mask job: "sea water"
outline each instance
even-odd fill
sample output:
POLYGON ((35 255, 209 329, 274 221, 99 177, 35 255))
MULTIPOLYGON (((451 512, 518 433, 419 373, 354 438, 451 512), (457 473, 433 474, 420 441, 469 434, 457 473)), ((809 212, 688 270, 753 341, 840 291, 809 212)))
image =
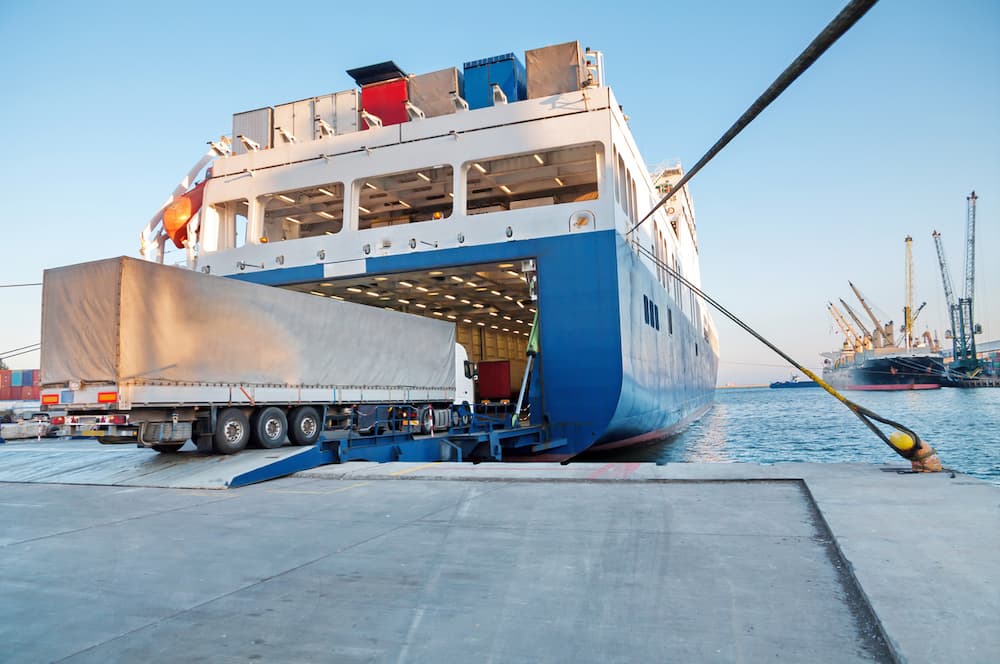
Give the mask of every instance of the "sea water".
MULTIPOLYGON (((716 390, 715 403, 708 412, 682 433, 647 446, 605 453, 599 459, 666 462, 738 462, 761 463, 794 462, 825 462, 906 463, 859 420, 851 411, 819 387, 786 389, 753 388, 716 390)), ((945 388, 935 390, 888 392, 844 392, 846 397, 888 419, 906 425, 936 449, 944 466, 1000 485, 1000 388, 961 389, 945 388)), ((893 429, 882 427, 888 435, 893 429)))

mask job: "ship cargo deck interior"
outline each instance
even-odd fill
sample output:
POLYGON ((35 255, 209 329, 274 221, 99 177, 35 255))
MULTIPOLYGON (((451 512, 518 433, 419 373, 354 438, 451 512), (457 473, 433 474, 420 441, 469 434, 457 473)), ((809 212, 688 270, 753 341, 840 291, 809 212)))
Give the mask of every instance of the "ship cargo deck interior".
POLYGON ((529 282, 534 269, 534 259, 489 263, 387 274, 368 274, 356 277, 292 284, 289 289, 320 296, 455 322, 457 341, 465 348, 470 360, 479 364, 481 373, 476 395, 477 400, 516 399, 526 367, 526 350, 538 304, 533 298, 529 282))

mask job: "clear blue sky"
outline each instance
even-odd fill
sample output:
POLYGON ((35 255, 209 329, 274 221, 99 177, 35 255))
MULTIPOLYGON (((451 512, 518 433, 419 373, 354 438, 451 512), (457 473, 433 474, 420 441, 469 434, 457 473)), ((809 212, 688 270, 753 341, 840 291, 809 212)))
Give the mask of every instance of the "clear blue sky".
MULTIPOLYGON (((139 231, 210 140, 230 131, 231 113, 349 88, 346 69, 391 59, 415 74, 473 59, 575 39, 605 52, 607 75, 649 165, 677 159, 690 166, 838 11, 843 0, 679 1, 670 3, 512 2, 486 10, 469 2, 349 3, 171 2, 152 8, 134 2, 48 3, 7 0, 0 4, 0 123, 3 128, 0 284, 40 280, 44 268, 122 254, 137 254, 139 231)), ((977 314, 989 340, 1000 338, 1000 67, 1000 2, 884 0, 693 181, 705 289, 808 366, 819 367, 819 353, 840 344, 824 307, 829 299, 849 296, 849 278, 891 319, 902 319, 905 234, 913 235, 918 302, 929 302, 920 321, 943 333, 946 315, 931 230, 942 231, 956 287, 963 285, 965 196, 974 187, 979 195, 977 314)), ((756 342, 719 318, 722 349, 720 384, 760 382, 789 376, 790 370, 756 342)), ((38 341, 40 289, 0 289, 0 351, 38 341)), ((9 361, 16 369, 39 366, 35 353, 9 361)))

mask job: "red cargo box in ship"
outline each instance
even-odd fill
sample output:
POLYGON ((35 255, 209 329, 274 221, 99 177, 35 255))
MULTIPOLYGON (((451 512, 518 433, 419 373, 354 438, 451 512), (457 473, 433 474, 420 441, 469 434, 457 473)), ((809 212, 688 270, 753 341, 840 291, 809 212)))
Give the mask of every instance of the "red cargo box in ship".
POLYGON ((498 361, 479 361, 478 368, 477 394, 479 399, 506 399, 511 396, 510 385, 510 363, 506 360, 498 361))
POLYGON ((39 369, 34 369, 36 370, 32 370, 32 380, 31 385, 34 387, 40 387, 41 381, 41 374, 39 369))
POLYGON ((11 370, 0 370, 0 389, 4 388, 8 388, 12 385, 11 378, 11 370))
POLYGON ((8 385, 8 387, 0 387, 0 401, 8 401, 13 400, 11 394, 11 389, 8 385))
POLYGON ((40 387, 34 386, 27 386, 22 388, 22 400, 39 401, 40 399, 40 387))

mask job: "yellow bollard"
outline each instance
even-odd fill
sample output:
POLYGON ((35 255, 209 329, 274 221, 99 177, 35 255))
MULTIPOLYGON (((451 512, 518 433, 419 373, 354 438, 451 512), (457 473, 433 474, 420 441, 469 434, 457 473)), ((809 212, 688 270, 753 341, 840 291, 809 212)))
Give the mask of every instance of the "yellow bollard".
POLYGON ((939 472, 943 470, 940 460, 934 448, 922 440, 918 443, 910 435, 897 430, 889 435, 890 443, 898 453, 911 461, 911 469, 916 472, 939 472))

